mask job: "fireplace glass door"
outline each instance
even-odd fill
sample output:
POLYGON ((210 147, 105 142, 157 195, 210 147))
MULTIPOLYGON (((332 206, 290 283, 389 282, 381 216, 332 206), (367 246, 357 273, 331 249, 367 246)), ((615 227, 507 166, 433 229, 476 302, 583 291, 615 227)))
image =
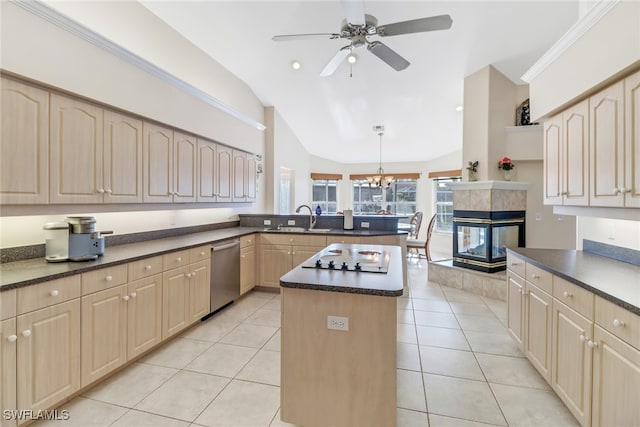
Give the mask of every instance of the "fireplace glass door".
POLYGON ((474 226, 466 225, 464 226, 459 226, 457 231, 458 241, 458 254, 481 259, 486 259, 486 227, 482 226, 474 226))
POLYGON ((509 226, 497 226, 492 228, 492 259, 506 257, 506 247, 518 247, 519 243, 519 225, 511 225, 509 226))

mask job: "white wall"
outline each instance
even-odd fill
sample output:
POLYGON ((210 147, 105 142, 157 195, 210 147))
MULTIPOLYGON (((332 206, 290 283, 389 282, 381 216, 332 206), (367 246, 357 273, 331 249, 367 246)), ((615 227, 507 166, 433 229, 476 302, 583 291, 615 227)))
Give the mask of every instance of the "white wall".
POLYGON ((640 221, 634 221, 581 216, 577 218, 577 240, 576 245, 578 249, 582 249, 583 239, 586 239, 607 244, 636 250, 640 250, 640 221))

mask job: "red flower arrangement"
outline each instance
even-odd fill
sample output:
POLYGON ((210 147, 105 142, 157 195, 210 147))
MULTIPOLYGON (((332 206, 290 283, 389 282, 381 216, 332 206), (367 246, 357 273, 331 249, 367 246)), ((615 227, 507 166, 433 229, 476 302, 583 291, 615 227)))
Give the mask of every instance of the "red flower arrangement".
POLYGON ((515 165, 511 159, 507 157, 504 157, 503 159, 498 162, 498 168, 504 170, 508 171, 514 169, 515 165))

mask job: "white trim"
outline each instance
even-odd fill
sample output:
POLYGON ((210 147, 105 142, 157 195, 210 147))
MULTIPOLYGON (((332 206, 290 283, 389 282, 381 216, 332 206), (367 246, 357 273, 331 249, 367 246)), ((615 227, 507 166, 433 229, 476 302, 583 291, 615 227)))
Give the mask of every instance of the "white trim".
POLYGON ((179 78, 169 73, 148 61, 75 21, 39 1, 27 0, 10 0, 15 4, 29 12, 86 41, 108 52, 130 64, 137 67, 215 108, 220 110, 227 114, 260 131, 264 131, 266 126, 241 112, 229 106, 212 96, 179 78))
POLYGON ((554 215, 583 216, 614 219, 640 221, 640 209, 636 208, 618 208, 596 207, 564 206, 558 205, 553 205, 553 211, 554 215))
POLYGON ((537 77, 550 65, 562 55, 566 50, 604 17, 613 8, 621 1, 619 0, 600 0, 588 11, 586 15, 575 24, 520 78, 528 84, 537 77))

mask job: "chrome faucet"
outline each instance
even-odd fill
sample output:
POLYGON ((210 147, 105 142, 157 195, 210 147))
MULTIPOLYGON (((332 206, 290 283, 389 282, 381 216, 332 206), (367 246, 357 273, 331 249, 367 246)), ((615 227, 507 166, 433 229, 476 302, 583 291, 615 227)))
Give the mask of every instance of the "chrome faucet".
POLYGON ((315 227, 316 223, 316 218, 310 206, 304 204, 297 207, 295 213, 300 213, 301 208, 307 208, 309 211, 309 218, 310 222, 309 229, 313 229, 315 227))

